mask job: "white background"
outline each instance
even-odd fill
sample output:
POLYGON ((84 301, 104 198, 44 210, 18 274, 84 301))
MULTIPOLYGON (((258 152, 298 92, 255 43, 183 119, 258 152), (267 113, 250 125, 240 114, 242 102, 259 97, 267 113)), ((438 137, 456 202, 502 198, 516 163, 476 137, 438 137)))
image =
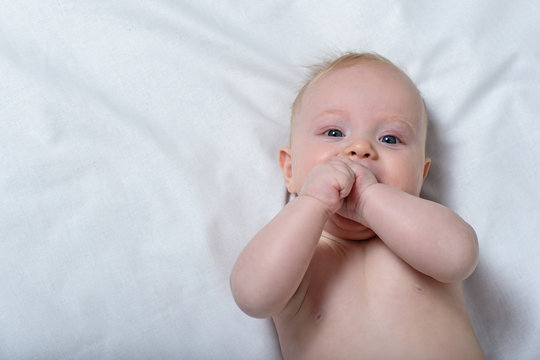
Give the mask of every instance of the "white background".
POLYGON ((227 278, 235 258, 252 235, 283 206, 284 188, 277 162, 277 149, 287 143, 290 105, 305 76, 304 66, 341 51, 377 51, 404 68, 423 92, 431 117, 428 151, 434 162, 423 195, 453 208, 477 229, 481 250, 478 269, 464 285, 475 329, 489 359, 534 359, 540 357, 540 244, 539 167, 540 111, 540 4, 530 1, 318 1, 136 1, 0 0, 0 359, 62 358, 67 359, 279 359, 279 349, 271 321, 251 319, 237 309, 231 297, 227 278))

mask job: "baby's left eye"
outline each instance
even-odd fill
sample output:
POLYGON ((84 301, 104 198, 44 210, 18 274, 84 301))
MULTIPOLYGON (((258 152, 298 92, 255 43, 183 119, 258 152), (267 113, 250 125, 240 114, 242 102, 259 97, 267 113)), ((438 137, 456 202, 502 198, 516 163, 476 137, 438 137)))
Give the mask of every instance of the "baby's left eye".
POLYGON ((399 142, 398 138, 392 135, 386 135, 382 137, 378 140, 384 143, 391 144, 398 144, 399 142))
POLYGON ((342 131, 337 129, 331 129, 327 131, 326 130, 325 135, 326 135, 330 137, 344 137, 344 135, 342 131))

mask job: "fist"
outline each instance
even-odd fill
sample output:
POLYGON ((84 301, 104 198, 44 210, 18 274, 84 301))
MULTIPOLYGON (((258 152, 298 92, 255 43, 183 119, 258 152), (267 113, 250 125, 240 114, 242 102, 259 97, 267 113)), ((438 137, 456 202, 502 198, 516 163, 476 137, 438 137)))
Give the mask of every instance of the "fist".
POLYGON ((299 195, 307 195, 315 198, 322 202, 332 214, 339 212, 339 214, 353 220, 357 220, 361 218, 360 209, 362 193, 368 186, 378 182, 372 172, 365 167, 349 159, 342 157, 335 157, 314 167, 308 175, 303 185, 299 195))
POLYGON ((340 208, 337 210, 338 214, 344 217, 358 222, 364 224, 362 211, 363 207, 362 203, 363 199, 362 195, 369 186, 377 183, 378 182, 374 174, 367 168, 349 159, 344 159, 344 161, 351 169, 355 175, 355 181, 348 195, 344 198, 340 208))

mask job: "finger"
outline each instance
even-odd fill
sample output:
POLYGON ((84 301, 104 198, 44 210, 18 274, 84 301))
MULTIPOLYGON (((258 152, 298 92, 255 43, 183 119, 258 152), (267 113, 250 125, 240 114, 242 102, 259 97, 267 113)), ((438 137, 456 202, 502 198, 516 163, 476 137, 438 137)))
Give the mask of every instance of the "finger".
POLYGON ((342 159, 336 157, 332 159, 327 163, 333 168, 335 178, 337 182, 339 191, 339 195, 341 199, 346 198, 350 193, 354 185, 356 178, 354 171, 349 165, 345 163, 342 159))
POLYGON ((353 188, 355 181, 355 176, 351 169, 350 168, 346 166, 345 168, 347 172, 347 174, 343 173, 344 177, 341 185, 340 196, 341 199, 345 199, 351 192, 353 188))
POLYGON ((351 170, 354 173, 355 181, 362 178, 361 183, 366 185, 379 182, 379 180, 375 174, 367 167, 359 163, 347 158, 342 158, 341 161, 347 165, 351 170))
POLYGON ((347 166, 355 177, 361 172, 369 169, 366 168, 366 167, 360 164, 359 163, 345 157, 340 156, 339 159, 342 162, 347 166))

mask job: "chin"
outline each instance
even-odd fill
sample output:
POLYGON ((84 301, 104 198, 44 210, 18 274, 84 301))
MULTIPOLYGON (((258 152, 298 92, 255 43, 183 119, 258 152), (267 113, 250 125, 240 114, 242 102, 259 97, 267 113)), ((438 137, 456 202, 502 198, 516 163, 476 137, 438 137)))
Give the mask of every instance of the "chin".
POLYGON ((367 240, 372 238, 377 235, 369 228, 365 226, 360 223, 341 216, 336 213, 329 219, 325 227, 325 231, 326 231, 333 235, 346 240, 367 240))

